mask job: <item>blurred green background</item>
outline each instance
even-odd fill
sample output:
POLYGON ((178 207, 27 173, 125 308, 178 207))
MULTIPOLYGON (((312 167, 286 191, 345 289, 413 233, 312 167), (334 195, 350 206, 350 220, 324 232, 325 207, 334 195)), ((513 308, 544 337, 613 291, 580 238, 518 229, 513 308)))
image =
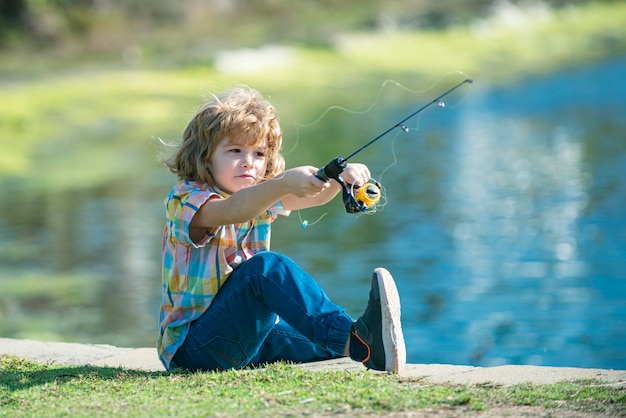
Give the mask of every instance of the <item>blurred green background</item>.
POLYGON ((414 1, 254 1, 203 0, 178 2, 130 0, 113 2, 104 0, 4 0, 0 14, 0 74, 2 86, 0 174, 47 187, 63 187, 76 183, 93 184, 128 175, 124 167, 132 167, 132 148, 144 153, 152 135, 176 138, 201 96, 242 82, 253 86, 274 99, 284 121, 310 120, 347 91, 353 103, 372 102, 378 87, 352 88, 363 83, 379 84, 389 78, 412 88, 422 88, 452 71, 462 71, 485 82, 505 82, 624 54, 626 7, 623 2, 552 1, 538 2, 508 2, 444 0, 438 2, 414 1), (85 159, 79 148, 98 153, 98 158, 85 159), (45 178, 35 174, 35 166, 47 173, 45 178))
MULTIPOLYGON (((165 149, 162 142, 176 141, 203 97, 236 84, 247 84, 259 90, 277 106, 285 134, 285 150, 288 166, 303 164, 323 165, 336 155, 345 155, 466 76, 477 80, 468 90, 514 85, 530 78, 545 77, 612 60, 626 55, 626 3, 621 1, 578 1, 396 0, 293 1, 210 0, 166 1, 128 0, 2 0, 0 12, 0 336, 132 345, 152 345, 155 337, 160 288, 159 248, 162 225, 162 200, 175 179, 158 161, 165 149), (376 105, 364 118, 351 113, 324 113, 332 105, 362 111, 376 105)), ((294 254, 356 315, 368 287, 366 273, 357 281, 358 297, 353 288, 337 286, 334 276, 343 260, 330 257, 352 247, 363 249, 344 262, 370 268, 371 253, 362 248, 371 230, 383 242, 384 220, 394 216, 392 211, 354 222, 335 201, 330 207, 300 215, 311 221, 328 214, 306 237, 300 231, 276 232, 274 248, 280 251, 303 239, 310 246, 294 254), (349 234, 329 240, 327 230, 347 227, 349 234)), ((448 304, 438 292, 410 302, 427 304, 432 315, 448 304)), ((437 156, 443 135, 435 130, 427 148, 445 166, 446 155, 437 156)), ((394 160, 390 155, 378 160, 370 155, 367 161, 379 174, 394 160)), ((433 197, 421 188, 414 199, 434 208, 433 197)), ((405 184, 401 176, 384 185, 391 191, 405 184)), ((468 91, 451 98, 462 109, 468 91)), ((445 360, 468 363, 480 357, 464 356, 445 360)), ((469 340, 475 351, 485 350, 481 341, 469 340)), ((419 271, 425 265, 405 266, 408 271, 419 271)), ((288 228, 298 228, 299 219, 291 219, 288 228)), ((442 172, 421 172, 430 179, 442 172)))

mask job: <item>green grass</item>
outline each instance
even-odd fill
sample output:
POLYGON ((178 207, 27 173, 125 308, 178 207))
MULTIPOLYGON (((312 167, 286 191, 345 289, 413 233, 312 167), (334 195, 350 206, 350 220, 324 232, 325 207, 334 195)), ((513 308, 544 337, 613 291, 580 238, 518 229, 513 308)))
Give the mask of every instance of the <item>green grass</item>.
POLYGON ((557 409, 592 413, 623 414, 626 395, 624 388, 591 381, 538 386, 528 384, 509 387, 484 386, 436 385, 420 379, 404 379, 397 376, 364 371, 308 371, 292 365, 275 364, 263 369, 220 372, 191 373, 142 372, 113 368, 38 364, 13 357, 0 357, 0 416, 256 416, 265 417, 303 415, 348 416, 434 409, 454 410, 458 412, 479 411, 527 406, 544 408, 546 416, 557 409))
POLYGON ((432 30, 424 31, 380 33, 367 33, 347 35, 339 42, 341 55, 347 58, 355 68, 375 68, 381 71, 420 74, 430 77, 453 70, 462 70, 479 80, 483 79, 509 81, 523 76, 548 72, 626 52, 626 3, 590 4, 558 10, 522 8, 478 21, 471 25, 453 27, 443 31, 432 30))
POLYGON ((78 186, 93 184, 104 178, 123 177, 125 169, 133 168, 127 159, 133 155, 128 150, 140 150, 150 145, 151 133, 167 131, 171 133, 171 127, 180 128, 178 121, 187 109, 181 98, 193 96, 189 91, 197 87, 198 78, 180 76, 175 71, 164 75, 155 71, 109 71, 102 74, 91 73, 69 76, 62 80, 56 79, 36 80, 5 87, 1 109, 0 141, 3 151, 0 157, 0 173, 19 176, 26 174, 36 174, 50 188, 67 185, 69 181, 78 186), (48 166, 46 162, 54 162, 54 166, 48 166), (40 173, 47 173, 42 179, 40 173))

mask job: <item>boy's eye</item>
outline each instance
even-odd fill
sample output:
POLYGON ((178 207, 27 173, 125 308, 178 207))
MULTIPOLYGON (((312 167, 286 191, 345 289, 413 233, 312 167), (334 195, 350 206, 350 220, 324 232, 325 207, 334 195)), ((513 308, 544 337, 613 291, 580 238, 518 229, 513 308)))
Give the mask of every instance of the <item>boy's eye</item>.
POLYGON ((258 157, 263 157, 265 156, 265 152, 263 151, 259 151, 255 152, 255 155, 258 157))

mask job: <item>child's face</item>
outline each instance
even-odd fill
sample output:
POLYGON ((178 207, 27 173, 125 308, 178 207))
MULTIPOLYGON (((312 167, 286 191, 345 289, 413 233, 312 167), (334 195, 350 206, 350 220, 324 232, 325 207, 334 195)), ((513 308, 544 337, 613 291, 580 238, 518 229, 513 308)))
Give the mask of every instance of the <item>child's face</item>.
POLYGON ((226 137, 220 143, 213 154, 211 161, 211 165, 213 176, 219 189, 231 194, 241 189, 258 183, 263 177, 266 170, 267 156, 266 142, 264 140, 252 145, 226 137))

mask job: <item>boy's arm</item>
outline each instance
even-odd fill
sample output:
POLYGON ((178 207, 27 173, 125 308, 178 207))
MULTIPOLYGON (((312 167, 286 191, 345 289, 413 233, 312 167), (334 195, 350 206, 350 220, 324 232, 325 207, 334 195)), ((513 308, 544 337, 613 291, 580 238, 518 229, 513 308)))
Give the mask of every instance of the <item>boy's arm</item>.
POLYGON ((202 205, 190 223, 190 227, 197 228, 207 228, 246 222, 264 213, 271 205, 288 197, 294 196, 305 200, 326 194, 322 192, 332 187, 329 183, 321 180, 315 176, 317 168, 308 166, 295 168, 282 173, 275 178, 258 184, 240 189, 225 199, 210 199, 202 205))

